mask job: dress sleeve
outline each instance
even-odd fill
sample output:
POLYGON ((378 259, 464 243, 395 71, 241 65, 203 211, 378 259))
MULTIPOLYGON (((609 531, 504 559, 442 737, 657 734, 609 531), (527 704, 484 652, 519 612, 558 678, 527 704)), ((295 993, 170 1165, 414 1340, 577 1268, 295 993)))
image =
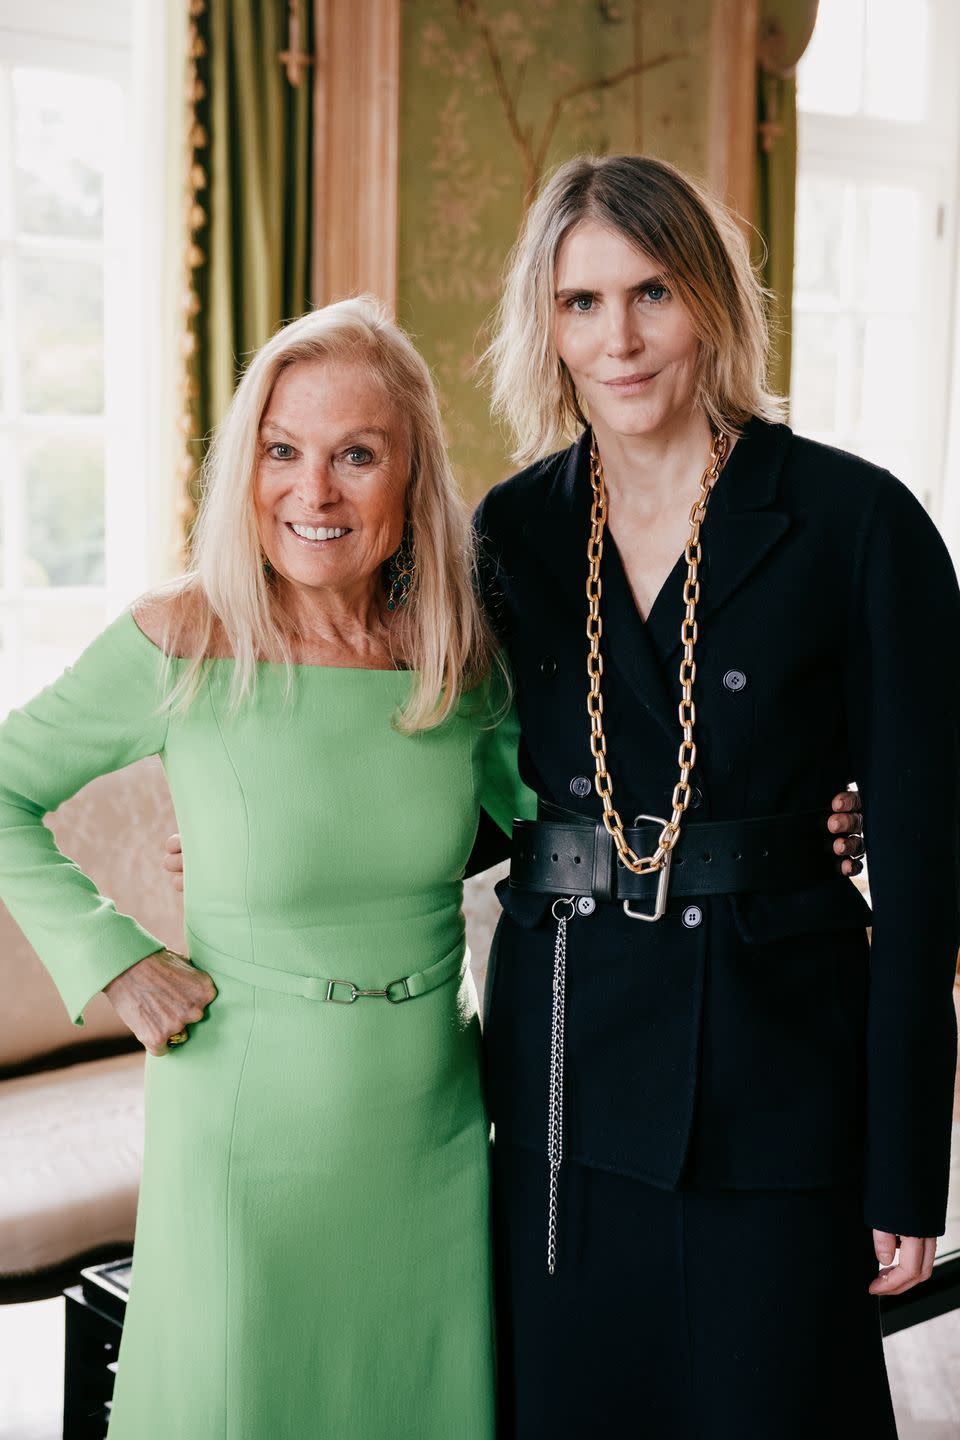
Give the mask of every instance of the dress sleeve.
POLYGON ((520 737, 520 724, 515 706, 510 702, 509 687, 499 665, 495 665, 489 685, 488 718, 480 742, 480 806, 507 835, 511 834, 513 820, 517 818, 536 819, 537 800, 535 793, 522 783, 518 767, 518 752, 520 737))
POLYGON ((163 948, 163 943, 122 913, 58 847, 43 818, 93 779, 163 750, 167 718, 158 712, 163 656, 126 613, 99 636, 62 676, 0 725, 0 896, 51 974, 74 1024, 83 1025, 82 1009, 107 983, 140 959, 163 948))
POLYGON ((951 994, 960 942, 960 677, 953 650, 960 627, 960 595, 951 559, 931 520, 907 488, 891 480, 881 490, 862 550, 858 599, 853 608, 847 705, 852 764, 863 800, 870 886, 874 912, 867 1017, 865 1220, 872 1227, 897 1234, 932 1236, 942 1233, 945 1223, 956 1050, 956 1026, 951 994))

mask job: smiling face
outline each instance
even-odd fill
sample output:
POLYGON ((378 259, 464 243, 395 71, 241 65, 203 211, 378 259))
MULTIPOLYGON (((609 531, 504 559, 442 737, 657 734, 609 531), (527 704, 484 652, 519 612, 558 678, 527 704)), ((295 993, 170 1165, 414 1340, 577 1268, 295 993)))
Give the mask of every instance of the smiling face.
POLYGON ((254 491, 255 512, 262 550, 276 573, 296 588, 311 591, 330 589, 352 597, 375 593, 382 565, 399 546, 403 530, 409 469, 409 446, 404 419, 378 379, 358 362, 298 361, 280 372, 260 425, 258 466, 254 491))
POLYGON ((561 241, 555 272, 554 343, 594 424, 624 436, 646 436, 666 432, 674 421, 689 416, 694 396, 699 343, 686 310, 669 289, 656 262, 616 232, 587 219, 574 226, 561 241))

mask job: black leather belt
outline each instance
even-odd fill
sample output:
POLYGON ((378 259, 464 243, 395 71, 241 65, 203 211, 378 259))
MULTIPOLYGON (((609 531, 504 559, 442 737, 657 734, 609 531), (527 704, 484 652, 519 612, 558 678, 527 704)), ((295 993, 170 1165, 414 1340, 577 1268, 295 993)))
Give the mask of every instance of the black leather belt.
MULTIPOLYGON (((822 810, 741 820, 682 824, 681 835, 673 852, 669 883, 669 896, 680 898, 717 894, 795 890, 833 877, 835 857, 822 810)), ((511 888, 563 896, 591 896, 598 902, 654 900, 662 883, 660 874, 637 876, 618 862, 613 839, 604 827, 541 800, 538 821, 514 821, 510 877, 511 888)), ((656 851, 662 824, 625 827, 626 839, 637 855, 650 855, 656 851)))

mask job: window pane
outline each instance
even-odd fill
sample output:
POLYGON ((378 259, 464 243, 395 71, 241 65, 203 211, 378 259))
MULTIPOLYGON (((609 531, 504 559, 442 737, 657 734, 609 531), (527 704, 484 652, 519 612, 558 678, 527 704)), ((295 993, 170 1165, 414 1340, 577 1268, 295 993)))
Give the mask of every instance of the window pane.
POLYGON ((798 67, 798 106, 803 111, 841 115, 867 114, 875 117, 908 122, 921 122, 927 115, 930 65, 929 44, 929 0, 911 0, 908 7, 898 0, 821 0, 813 38, 798 67))
POLYGON ((798 180, 795 291, 840 301, 844 294, 853 237, 855 195, 852 184, 826 177, 802 178, 798 180))
POLYGON ((0 720, 4 717, 7 711, 14 703, 15 669, 9 637, 17 622, 15 617, 9 613, 6 606, 0 606, 0 720))
POLYGON ((859 407, 857 443, 854 447, 858 452, 891 470, 913 489, 917 483, 914 458, 919 430, 920 379, 917 317, 897 316, 868 317, 865 322, 861 400, 859 407))
POLYGON ((104 577, 104 460, 102 439, 64 435, 59 437, 33 437, 25 444, 23 461, 27 538, 23 583, 32 587, 103 584, 104 577))
POLYGON ((22 232, 60 236, 99 237, 103 229, 103 182, 107 148, 111 136, 118 135, 121 122, 119 87, 105 79, 30 68, 16 68, 13 73, 16 196, 18 229, 22 232))
POLYGON ((16 697, 11 697, 10 703, 20 703, 54 680, 77 656, 104 626, 105 618, 102 591, 64 595, 51 590, 40 596, 31 595, 24 607, 22 673, 16 697))
POLYGON ((927 96, 929 68, 929 0, 911 0, 906 10, 901 0, 872 0, 868 8, 865 44, 864 111, 871 116, 909 122, 921 122, 928 112, 927 96))
POLYGON ((791 424, 799 433, 834 436, 840 425, 839 409, 840 355, 849 348, 845 343, 848 322, 841 317, 798 313, 794 315, 792 373, 791 424))
MULTIPOLYGON (((799 109, 813 112, 852 116, 861 109, 864 82, 863 69, 864 0, 821 0, 813 36, 797 70, 799 109)), ((872 0, 872 3, 882 3, 886 9, 886 0, 872 0)))
POLYGON ((861 189, 861 203, 865 206, 867 231, 866 262, 863 272, 863 302, 872 311, 912 314, 917 310, 921 270, 921 196, 915 188, 869 184, 861 189))
POLYGON ((101 413, 103 408, 103 279, 100 262, 80 260, 22 259, 20 263, 20 334, 24 409, 29 413, 101 413))

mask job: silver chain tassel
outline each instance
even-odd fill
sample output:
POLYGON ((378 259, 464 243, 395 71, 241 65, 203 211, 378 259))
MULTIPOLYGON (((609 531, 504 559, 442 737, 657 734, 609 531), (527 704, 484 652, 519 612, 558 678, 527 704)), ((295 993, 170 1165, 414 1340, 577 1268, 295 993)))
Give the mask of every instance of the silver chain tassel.
POLYGON ((548 1120, 548 1148, 549 1180, 547 1257, 549 1274, 554 1275, 556 1267, 558 1203, 558 1182, 563 1150, 563 1087, 565 1024, 566 944, 567 923, 577 913, 572 898, 563 898, 554 902, 552 913, 557 922, 554 962, 548 1120), (567 914, 557 907, 570 907, 567 914))

